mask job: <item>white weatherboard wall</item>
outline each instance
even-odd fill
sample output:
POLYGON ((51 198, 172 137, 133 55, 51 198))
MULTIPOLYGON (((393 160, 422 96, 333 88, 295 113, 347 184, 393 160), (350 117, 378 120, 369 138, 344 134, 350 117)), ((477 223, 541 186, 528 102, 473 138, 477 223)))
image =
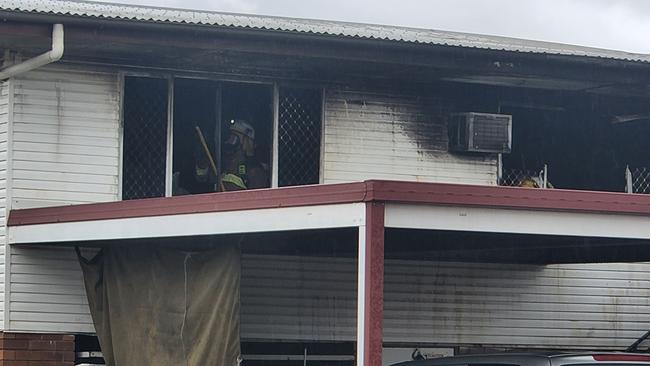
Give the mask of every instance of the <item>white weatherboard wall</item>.
MULTIPOLYGON (((475 344, 529 347, 623 349, 650 328, 650 264, 579 264, 539 266, 391 260, 386 260, 385 269, 384 342, 430 344, 475 344)), ((242 285, 242 338, 258 339, 351 341, 355 337, 356 268, 355 259, 292 257, 245 256, 243 262, 242 285)))
POLYGON ((0 330, 4 329, 4 304, 5 291, 4 293, 5 275, 6 230, 7 208, 7 171, 8 131, 10 107, 10 80, 0 82, 0 330))
POLYGON ((94 332, 86 297, 82 273, 74 251, 70 248, 54 249, 50 247, 17 247, 12 247, 11 266, 10 312, 8 329, 14 331, 69 333, 90 333, 94 332))
POLYGON ((338 341, 353 340, 356 336, 356 277, 356 260, 308 257, 245 255, 242 260, 241 299, 241 336, 245 339, 309 340, 338 341))
POLYGON ((119 159, 119 100, 118 79, 116 73, 82 71, 58 67, 30 72, 21 76, 14 81, 14 113, 12 167, 12 209, 117 200, 119 159))
MULTIPOLYGON (((540 266, 392 260, 388 259, 385 266, 385 311, 384 342, 423 344, 475 344, 531 347, 623 349, 650 327, 650 274, 650 264, 579 264, 540 266)), ((241 331, 243 340, 353 341, 355 337, 356 297, 356 260, 344 258, 244 255, 242 260, 241 331)), ((16 280, 12 285, 16 291, 12 296, 12 327, 16 330, 93 333, 93 329, 77 261, 72 250, 56 251, 45 248, 31 248, 29 253, 13 254, 12 272, 16 280)))
POLYGON ((518 265, 420 262, 415 261, 388 261, 386 268, 385 309, 385 341, 392 342, 407 340, 426 342, 461 344, 488 344, 517 345, 527 347, 611 349, 623 349, 644 333, 650 326, 648 293, 650 289, 650 264, 575 264, 540 266, 518 265))
MULTIPOLYGON (((97 202, 114 201, 118 199, 119 143, 119 86, 117 72, 84 69, 57 64, 26 73, 12 80, 14 93, 12 136, 13 147, 11 165, 12 186, 10 192, 12 209, 97 202)), ((12 246, 9 260, 8 283, 9 314, 6 329, 14 331, 57 332, 92 332, 92 324, 87 307, 81 272, 73 250, 69 248, 41 248, 12 246)))
POLYGON ((325 93, 323 175, 324 183, 333 183, 379 179, 431 182, 496 185, 497 161, 495 154, 462 155, 449 153, 447 146, 447 108, 440 99, 411 93, 348 90, 344 88, 330 88, 325 93))

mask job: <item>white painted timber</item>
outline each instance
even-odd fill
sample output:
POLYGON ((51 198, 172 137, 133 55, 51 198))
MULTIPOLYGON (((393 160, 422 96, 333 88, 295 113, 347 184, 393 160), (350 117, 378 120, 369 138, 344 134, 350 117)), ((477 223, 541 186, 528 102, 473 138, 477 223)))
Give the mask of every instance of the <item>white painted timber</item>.
POLYGON ((14 80, 14 110, 12 163, 13 175, 11 198, 13 209, 96 202, 114 201, 118 199, 119 139, 119 97, 117 72, 82 69, 58 65, 43 68, 22 75, 14 80))
POLYGON ((325 90, 324 153, 323 171, 325 184, 376 179, 492 185, 496 184, 497 156, 493 154, 462 155, 449 153, 447 146, 447 111, 442 100, 434 97, 424 97, 415 93, 392 91, 366 91, 350 90, 339 87, 332 87, 325 90))
POLYGON ((192 236, 197 235, 209 235, 318 229, 330 228, 353 227, 364 224, 365 203, 351 203, 347 204, 326 205, 303 207, 292 207, 205 213, 132 218, 43 224, 11 227, 7 237, 10 244, 65 243, 89 241, 192 236))
POLYGON ((6 227, 7 217, 7 184, 8 150, 8 134, 9 118, 11 109, 10 86, 11 81, 8 80, 0 82, 0 330, 4 330, 5 306, 5 292, 4 288, 5 280, 6 227))
POLYGON ((650 239, 650 217, 637 215, 548 211, 521 210, 492 208, 445 206, 397 204, 386 204, 385 227, 397 228, 463 231, 555 235, 641 239, 650 239))
MULTIPOLYGON (((11 208, 15 209, 110 201, 118 200, 119 146, 119 85, 116 71, 75 67, 58 64, 31 71, 11 80, 13 93, 11 136, 11 188, 9 192, 11 208)), ((13 246, 8 260, 7 319, 6 329, 17 331, 56 332, 92 332, 92 322, 88 313, 81 272, 73 251, 69 248, 42 247, 38 248, 13 246)), ((2 150, 2 135, 6 136, 7 128, 0 131, 0 172, 4 178, 6 149, 2 150)), ((3 225, 5 221, 5 205, 1 204, 0 211, 3 225)), ((0 127, 3 108, 0 101, 0 127)), ((1 240, 5 240, 3 226, 1 240)), ((6 199, 3 193, 0 203, 6 199)))
MULTIPOLYGON (((473 344, 572 349, 624 349, 650 327, 649 305, 647 295, 650 290, 650 263, 607 264, 581 264, 541 266, 393 260, 387 259, 385 266, 384 342, 421 345, 424 344, 473 344)), ((242 339, 349 341, 355 340, 356 310, 356 259, 245 255, 242 266, 242 339)))
POLYGON ((67 333, 90 333, 94 332, 86 297, 82 273, 73 248, 33 247, 12 246, 10 320, 8 328, 13 331, 67 333))

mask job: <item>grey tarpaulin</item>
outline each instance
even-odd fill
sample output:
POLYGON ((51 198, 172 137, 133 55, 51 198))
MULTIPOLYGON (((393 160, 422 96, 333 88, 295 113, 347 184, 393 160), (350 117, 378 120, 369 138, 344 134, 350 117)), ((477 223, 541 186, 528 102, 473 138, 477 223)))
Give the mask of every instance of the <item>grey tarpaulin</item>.
POLYGON ((156 365, 163 366, 236 365, 240 352, 239 302, 240 292, 240 253, 238 245, 220 245, 198 252, 189 252, 152 245, 106 247, 91 260, 86 260, 78 253, 84 276, 86 290, 93 320, 104 356, 108 366, 156 365))

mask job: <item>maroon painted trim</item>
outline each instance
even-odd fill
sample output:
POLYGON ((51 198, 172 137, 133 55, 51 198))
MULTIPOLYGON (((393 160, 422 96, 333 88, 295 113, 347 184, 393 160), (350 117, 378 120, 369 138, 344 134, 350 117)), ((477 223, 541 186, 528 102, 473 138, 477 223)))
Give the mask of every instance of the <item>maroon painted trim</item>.
POLYGON ((363 202, 367 191, 365 182, 330 185, 320 185, 257 190, 215 193, 113 202, 30 209, 11 210, 7 226, 14 226, 38 224, 143 217, 246 210, 285 207, 293 207, 358 202, 363 202))
POLYGON ((366 341, 364 352, 365 357, 363 365, 372 366, 382 366, 383 334, 383 303, 384 281, 384 258, 385 208, 383 202, 366 202, 366 223, 365 238, 366 242, 365 265, 365 318, 364 322, 365 326, 364 332, 366 341))
POLYGON ((442 205, 452 205, 580 212, 650 215, 650 195, 584 191, 509 187, 370 180, 365 182, 306 186, 184 196, 45 208, 11 210, 8 222, 9 226, 141 217, 243 210, 376 201, 442 205))
POLYGON ((650 215, 650 195, 604 192, 552 189, 537 189, 516 187, 484 186, 452 184, 384 181, 368 181, 369 189, 369 199, 378 201, 412 203, 507 208, 541 210, 607 213, 650 215))

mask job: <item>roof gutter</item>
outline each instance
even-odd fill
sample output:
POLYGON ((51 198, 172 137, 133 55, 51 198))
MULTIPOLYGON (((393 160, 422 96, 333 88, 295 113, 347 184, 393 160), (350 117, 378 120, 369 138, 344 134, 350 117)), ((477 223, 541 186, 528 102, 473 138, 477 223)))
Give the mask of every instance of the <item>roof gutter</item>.
POLYGON ((52 31, 52 45, 50 50, 44 53, 20 63, 1 69, 0 70, 0 80, 4 80, 17 75, 30 71, 54 62, 58 61, 62 58, 64 51, 64 28, 62 24, 54 24, 52 31))

